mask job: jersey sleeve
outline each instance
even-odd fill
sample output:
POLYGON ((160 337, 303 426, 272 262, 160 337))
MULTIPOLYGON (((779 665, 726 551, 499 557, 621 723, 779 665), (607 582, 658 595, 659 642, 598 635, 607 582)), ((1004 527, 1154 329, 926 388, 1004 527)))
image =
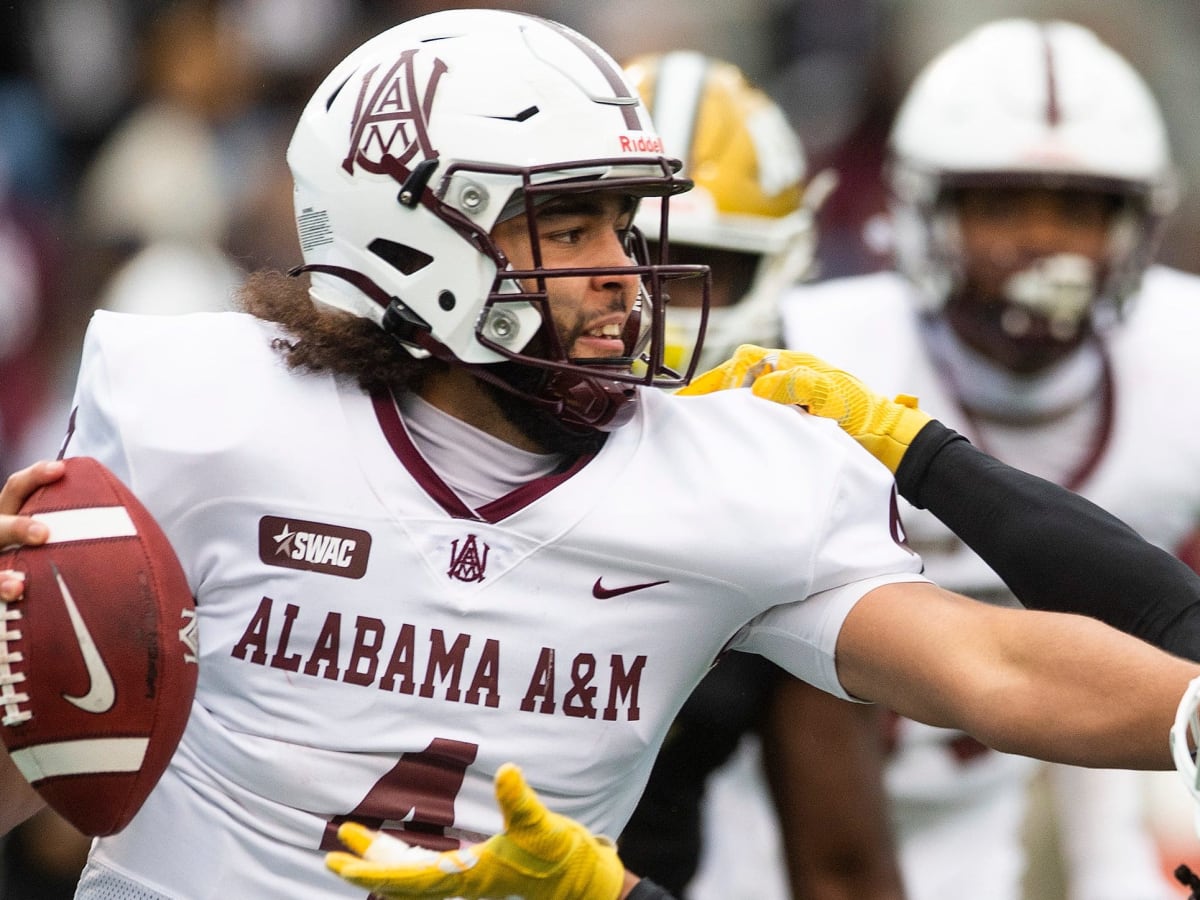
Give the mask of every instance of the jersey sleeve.
POLYGON ((738 631, 729 648, 761 654, 797 678, 844 699, 852 699, 837 678, 835 659, 836 641, 846 617, 858 600, 877 587, 896 582, 925 582, 920 557, 906 545, 900 522, 894 484, 889 474, 856 445, 849 446, 828 506, 818 518, 822 523, 822 533, 808 562, 810 591, 807 597, 773 606, 738 631))
POLYGON ((1060 486, 1007 465, 977 450, 962 436, 935 420, 920 431, 898 469, 897 484, 904 499, 935 514, 1000 576, 1023 605, 1030 608, 1087 615, 1179 655, 1200 660, 1200 577, 1174 556, 1142 539, 1131 527, 1088 500, 1060 486))
POLYGON ((91 456, 100 461, 128 486, 132 483, 132 475, 123 440, 118 408, 119 397, 112 389, 112 375, 109 364, 110 358, 121 359, 121 354, 112 354, 109 316, 98 314, 92 320, 85 337, 63 452, 65 456, 91 456))

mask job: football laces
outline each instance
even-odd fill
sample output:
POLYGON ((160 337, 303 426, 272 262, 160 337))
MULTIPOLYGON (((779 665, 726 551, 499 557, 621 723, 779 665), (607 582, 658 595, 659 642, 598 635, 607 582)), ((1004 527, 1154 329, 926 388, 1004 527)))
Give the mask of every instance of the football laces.
POLYGON ((29 702, 28 694, 17 689, 16 685, 23 683, 26 677, 24 672, 14 670, 14 664, 22 662, 24 658, 22 652, 12 648, 11 644, 21 639, 22 634, 17 625, 21 618, 20 610, 12 607, 8 602, 0 601, 0 708, 3 712, 0 724, 7 727, 20 724, 29 720, 33 714, 27 709, 23 709, 21 705, 29 702))

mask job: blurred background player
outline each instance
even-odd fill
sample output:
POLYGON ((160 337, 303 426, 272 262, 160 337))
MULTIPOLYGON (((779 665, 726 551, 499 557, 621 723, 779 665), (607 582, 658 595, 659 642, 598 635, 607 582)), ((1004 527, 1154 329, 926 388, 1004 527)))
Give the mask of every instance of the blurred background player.
MULTIPOLYGON (((785 342, 849 369, 883 392, 918 394, 923 407, 999 459, 1077 490, 1171 551, 1193 546, 1200 501, 1200 423, 1169 406, 1200 388, 1200 279, 1149 263, 1177 195, 1166 130, 1156 102, 1136 71, 1091 32, 1071 23, 1007 19, 980 26, 933 60, 915 81, 900 108, 889 142, 896 270, 796 289, 784 302, 785 342)), ((913 900, 1021 897, 1026 858, 1022 843, 1030 785, 1039 764, 993 751, 962 735, 895 718, 886 780, 907 889, 913 900)), ((1067 884, 1062 897, 1102 900, 1158 900, 1179 895, 1167 885, 1143 819, 1143 775, 1054 767, 1049 772, 1067 884)), ((927 575, 964 593, 1003 604, 1014 602, 1000 579, 930 514, 906 506, 902 512, 910 544, 925 558, 927 575)), ((806 746, 795 745, 791 765, 804 765, 806 746)))
MULTIPOLYGON (((732 64, 690 50, 638 56, 625 69, 648 107, 668 151, 684 159, 684 172, 696 182, 694 190, 671 201, 671 260, 712 266, 710 308, 700 370, 716 366, 745 341, 776 345, 780 337, 779 302, 782 292, 809 273, 815 248, 814 214, 831 185, 832 173, 820 173, 809 182, 803 145, 779 106, 732 64)), ((790 896, 779 861, 779 829, 762 785, 759 733, 777 681, 787 677, 763 658, 734 652, 726 654, 688 701, 671 730, 639 806, 620 841, 626 864, 682 896, 771 898, 790 896), (730 828, 741 834, 738 853, 720 853, 730 828)), ((827 763, 821 768, 781 772, 790 796, 825 801, 834 779, 851 828, 804 828, 819 813, 794 802, 782 812, 795 820, 788 849, 804 897, 900 898, 899 877, 884 811, 876 709, 811 692, 787 726, 806 730, 809 714, 820 714, 825 726, 816 740, 827 763)), ((637 224, 651 240, 658 235, 658 205, 647 199, 640 210, 637 224)), ((686 282, 672 287, 672 305, 698 306, 686 282)))

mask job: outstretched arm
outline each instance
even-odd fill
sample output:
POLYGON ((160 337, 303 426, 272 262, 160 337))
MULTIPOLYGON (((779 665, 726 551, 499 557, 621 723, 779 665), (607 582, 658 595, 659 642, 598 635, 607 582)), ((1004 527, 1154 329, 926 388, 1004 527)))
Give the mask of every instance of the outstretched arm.
POLYGON ((957 433, 933 419, 918 434, 896 471, 899 493, 915 505, 930 510, 997 572, 1025 607, 1087 614, 1179 655, 1200 661, 1200 577, 1177 558, 1141 538, 1126 524, 1084 498, 1057 485, 1004 464, 978 450, 957 433))
POLYGON ((802 406, 813 414, 831 418, 896 474, 898 490, 908 501, 935 514, 1004 580, 1027 608, 1077 613, 1093 617, 1181 656, 1200 661, 1200 577, 1167 552, 1148 543, 1117 518, 1069 490, 998 461, 972 446, 966 439, 921 411, 912 397, 885 398, 852 376, 808 354, 742 345, 730 360, 702 375, 680 393, 693 394, 746 386, 763 399, 802 406))
POLYGON ((1089 617, 1001 607, 969 599, 925 582, 889 584, 872 590, 854 605, 842 626, 836 646, 837 671, 843 687, 855 697, 875 701, 916 721, 963 730, 998 750, 1074 765, 1132 769, 1169 769, 1173 763, 1164 738, 1175 719, 1176 708, 1190 681, 1200 675, 1200 666, 1167 653, 1089 617))

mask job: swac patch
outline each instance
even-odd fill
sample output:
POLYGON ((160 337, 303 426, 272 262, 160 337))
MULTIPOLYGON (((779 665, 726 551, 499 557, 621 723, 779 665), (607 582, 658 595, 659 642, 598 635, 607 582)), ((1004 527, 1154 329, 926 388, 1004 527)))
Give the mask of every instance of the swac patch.
POLYGON ((419 154, 421 159, 434 159, 439 156, 429 140, 428 121, 438 83, 448 67, 442 60, 432 57, 430 71, 418 72, 418 50, 411 49, 403 52, 389 68, 374 66, 364 74, 358 92, 347 154, 341 166, 352 175, 356 165, 369 172, 391 175, 401 180, 407 173, 406 167, 419 154))
POLYGON ((329 524, 264 515, 259 524, 259 560, 268 565, 316 572, 354 579, 362 578, 366 571, 372 538, 368 532, 329 524))

